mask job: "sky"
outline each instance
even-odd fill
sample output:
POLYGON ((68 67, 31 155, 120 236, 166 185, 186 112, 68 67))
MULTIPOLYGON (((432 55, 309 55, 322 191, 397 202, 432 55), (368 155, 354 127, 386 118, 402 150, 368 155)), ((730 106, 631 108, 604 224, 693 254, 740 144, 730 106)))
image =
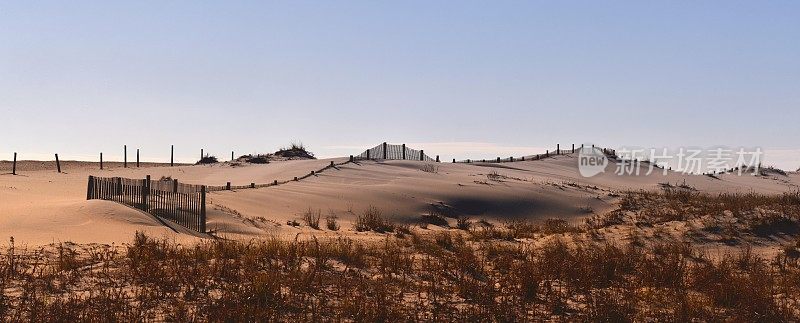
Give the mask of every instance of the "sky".
POLYGON ((95 159, 102 150, 107 160, 121 159, 122 145, 141 150, 144 161, 168 161, 170 145, 175 145, 178 160, 195 161, 201 148, 218 156, 273 151, 292 142, 302 142, 320 157, 353 155, 381 142, 406 143, 447 160, 526 154, 576 143, 592 143, 609 147, 762 147, 769 163, 794 171, 800 163, 800 1, 314 1, 0 1, 0 159, 9 159, 16 150, 22 159, 50 158, 56 152, 63 159, 95 159))

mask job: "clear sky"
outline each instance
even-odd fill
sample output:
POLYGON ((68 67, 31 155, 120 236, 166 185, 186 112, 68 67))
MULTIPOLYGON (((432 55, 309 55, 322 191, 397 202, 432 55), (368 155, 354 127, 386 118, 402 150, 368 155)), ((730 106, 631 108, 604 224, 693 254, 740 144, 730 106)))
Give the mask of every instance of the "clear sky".
POLYGON ((0 1, 0 159, 9 159, 12 151, 33 159, 59 152, 63 159, 92 159, 102 150, 109 160, 121 155, 122 145, 141 149, 145 159, 168 159, 170 143, 175 145, 180 159, 195 160, 200 148, 218 155, 271 151, 292 141, 302 141, 320 156, 351 155, 380 142, 411 143, 443 158, 489 157, 582 142, 611 146, 675 147, 686 146, 758 146, 783 154, 778 166, 795 169, 800 165, 800 126, 800 1, 292 1, 280 2, 258 1, 0 1))

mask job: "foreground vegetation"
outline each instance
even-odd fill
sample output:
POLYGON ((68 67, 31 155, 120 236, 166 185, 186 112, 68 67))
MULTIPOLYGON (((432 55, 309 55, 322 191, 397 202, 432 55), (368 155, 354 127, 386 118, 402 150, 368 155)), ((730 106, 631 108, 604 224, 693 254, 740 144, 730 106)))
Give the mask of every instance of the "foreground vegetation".
MULTIPOLYGON (((687 240, 626 241, 609 239, 581 240, 574 238, 613 226, 650 226, 668 221, 687 221, 719 213, 737 219, 736 230, 760 235, 765 223, 778 223, 782 228, 795 221, 800 200, 791 196, 736 198, 688 193, 634 193, 623 197, 620 210, 594 218, 582 227, 555 220, 532 223, 515 222, 496 227, 486 223, 459 221, 458 229, 395 228, 379 242, 363 242, 346 239, 281 241, 275 240, 240 242, 219 239, 188 246, 139 234, 125 247, 63 244, 34 250, 19 250, 12 239, 0 256, 0 321, 320 321, 331 320, 376 321, 518 321, 541 320, 587 321, 728 321, 794 321, 800 319, 800 262, 791 252, 797 245, 770 259, 762 258, 744 243, 738 253, 710 258, 687 240), (695 214, 683 219, 670 215, 690 210, 695 214), (783 210, 780 216, 770 210, 783 210)), ((371 222, 387 224, 372 207, 369 216, 357 224, 371 230, 371 222)), ((319 214, 310 211, 312 223, 318 226, 319 214)))

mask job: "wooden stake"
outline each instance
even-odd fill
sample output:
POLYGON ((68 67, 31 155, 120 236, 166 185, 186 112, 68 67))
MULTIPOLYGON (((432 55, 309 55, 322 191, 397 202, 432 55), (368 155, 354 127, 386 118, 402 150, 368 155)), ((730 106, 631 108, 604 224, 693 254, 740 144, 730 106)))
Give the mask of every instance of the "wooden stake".
POLYGON ((61 173, 60 161, 59 160, 58 154, 55 154, 55 156, 57 167, 58 173, 61 173))
POLYGON ((12 171, 12 175, 16 175, 16 168, 17 154, 18 153, 14 152, 13 162, 12 171))

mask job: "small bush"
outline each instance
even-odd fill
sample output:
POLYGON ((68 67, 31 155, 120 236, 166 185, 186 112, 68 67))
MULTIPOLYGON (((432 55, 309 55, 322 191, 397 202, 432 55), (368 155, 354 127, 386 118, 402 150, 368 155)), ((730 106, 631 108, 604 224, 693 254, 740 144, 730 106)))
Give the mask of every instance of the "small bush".
POLYGON ((255 164, 266 164, 270 162, 271 155, 267 154, 255 154, 257 155, 247 154, 249 155, 244 155, 239 157, 237 160, 240 161, 255 164))
POLYGON ((421 170, 424 172, 437 174, 439 170, 439 167, 429 163, 427 163, 423 165, 420 170, 421 170))
POLYGON ((216 156, 206 154, 206 155, 199 160, 196 164, 198 165, 203 164, 211 164, 218 163, 218 160, 216 156))
POLYGON ((337 221, 337 215, 332 211, 334 210, 329 210, 329 212, 327 216, 326 217, 326 227, 330 230, 335 231, 339 231, 340 227, 337 221))
POLYGON ((308 208, 303 215, 303 221, 304 221, 306 225, 318 230, 320 228, 319 225, 321 214, 321 210, 316 210, 316 211, 311 208, 308 208))
POLYGON ((428 224, 430 224, 442 227, 449 227, 449 225, 447 221, 442 215, 435 213, 429 213, 421 216, 421 220, 420 222, 425 224, 426 228, 428 224))
POLYGON ((457 225, 458 229, 465 230, 469 230, 472 224, 468 217, 464 217, 459 217, 457 220, 457 225))
POLYGON ((355 230, 360 232, 367 231, 373 231, 381 233, 386 232, 391 232, 394 228, 387 220, 383 218, 381 211, 377 207, 371 206, 356 218, 356 222, 354 226, 355 230))
POLYGON ((313 153, 309 152, 306 148, 302 143, 292 143, 289 148, 284 147, 275 152, 274 156, 286 158, 291 159, 316 159, 313 153))

